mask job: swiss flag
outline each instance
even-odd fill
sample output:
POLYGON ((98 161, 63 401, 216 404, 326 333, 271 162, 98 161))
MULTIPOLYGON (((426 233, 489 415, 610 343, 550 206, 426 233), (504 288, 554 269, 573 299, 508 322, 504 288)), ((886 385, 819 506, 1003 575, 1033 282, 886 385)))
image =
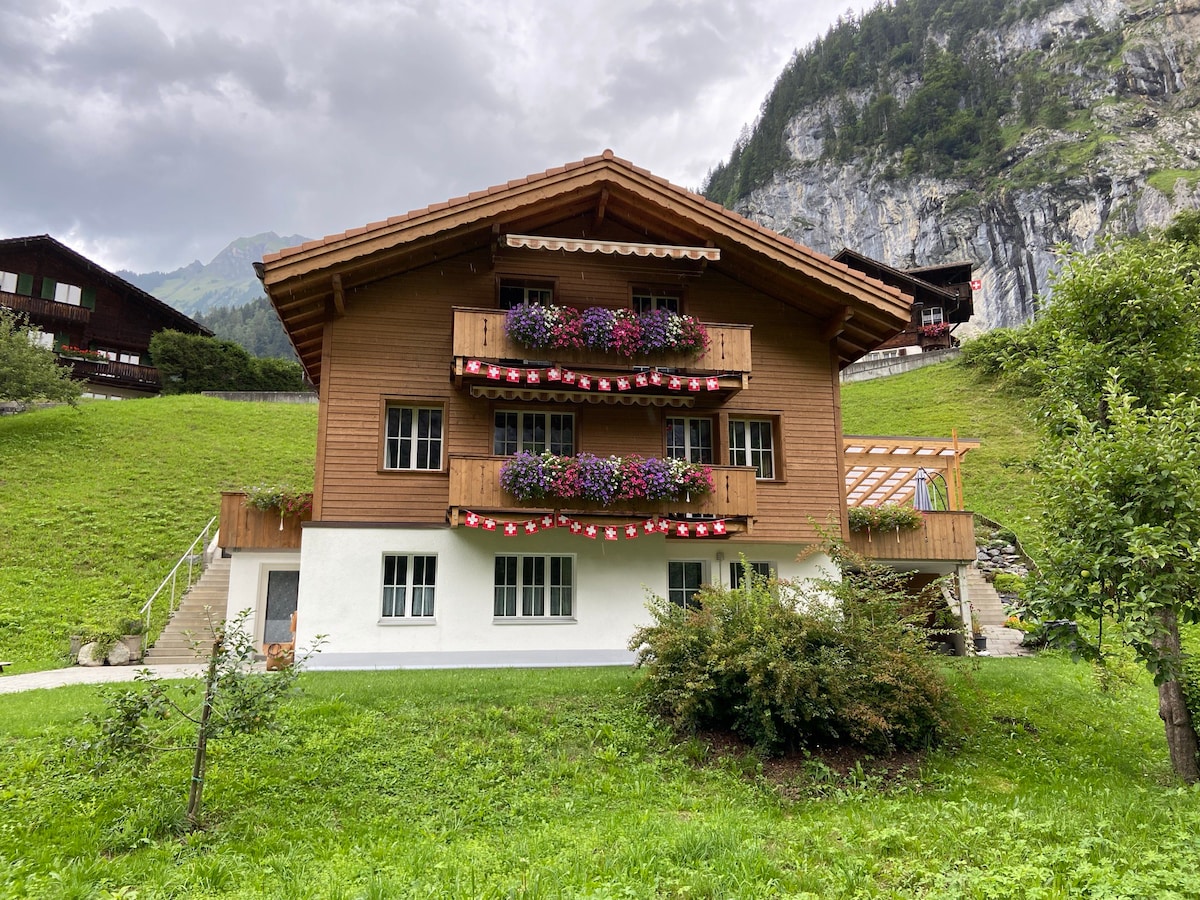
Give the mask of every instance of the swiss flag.
POLYGON ((688 380, 688 390, 695 392, 701 390, 701 382, 699 378, 693 377, 688 380))
POLYGON ((591 390, 591 376, 582 374, 578 376, 578 387, 583 390, 591 390))
POLYGON ((538 532, 538 523, 532 519, 524 523, 524 529, 527 534, 531 535, 538 532))
POLYGON ((598 390, 605 392, 611 391, 612 384, 610 379, 602 377, 598 379, 598 390))
POLYGON ((716 535, 722 535, 726 533, 726 526, 724 520, 717 520, 712 523, 712 532, 716 535))
POLYGON ((521 371, 515 368, 508 368, 506 378, 507 381, 511 383, 519 383, 521 380, 521 371))
POLYGON ((503 527, 504 536, 515 536, 518 532, 518 526, 512 522, 506 522, 503 527))
POLYGON ((681 390, 682 386, 682 379, 677 376, 671 376, 668 382, 668 389, 675 391, 681 390))
POLYGON ((501 377, 501 370, 499 366, 493 365, 488 365, 486 372, 486 378, 493 380, 499 380, 501 377))
POLYGON ((638 527, 634 524, 627 524, 624 528, 626 539, 635 539, 638 535, 638 527))
POLYGON ((618 529, 614 526, 606 526, 604 529, 604 539, 607 541, 614 541, 618 540, 618 529))
POLYGON ((556 527, 568 527, 572 525, 572 520, 567 515, 559 513, 555 516, 556 522, 556 527))
POLYGON ((537 370, 529 369, 526 374, 526 383, 531 384, 540 384, 540 374, 537 370))
POLYGON ((497 526, 496 520, 489 518, 485 518, 482 522, 482 529, 489 531, 495 531, 497 526))
POLYGON ((562 372, 558 367, 553 367, 547 371, 546 375, 547 381, 554 382, 562 381, 562 372))
POLYGON ((678 537, 689 537, 689 527, 687 523, 683 522, 677 522, 675 529, 675 535, 678 537))
POLYGON ((561 380, 563 384, 573 385, 576 381, 576 373, 569 370, 564 370, 561 374, 561 380))
POLYGON ((467 372, 473 374, 479 373, 482 367, 482 363, 478 360, 472 359, 467 362, 465 367, 467 372))
POLYGON ((550 529, 556 527, 555 517, 550 514, 546 514, 541 519, 540 524, 543 529, 550 529))
POLYGON ((583 523, 573 519, 570 524, 570 530, 572 534, 577 535, 583 533, 584 529, 583 523))
POLYGON ((653 519, 647 519, 642 525, 643 532, 648 535, 653 534, 658 530, 657 522, 653 519))
POLYGON ((585 536, 591 539, 596 539, 598 532, 598 528, 593 524, 588 524, 584 530, 585 536))
POLYGON ((972 291, 982 290, 982 279, 972 279, 970 282, 970 287, 972 291))
POLYGON ((650 380, 645 372, 635 374, 635 383, 637 387, 642 388, 646 387, 650 380))
POLYGON ((661 533, 669 533, 671 529, 671 522, 667 519, 659 519, 657 523, 657 530, 661 533))
POLYGON ((474 528, 478 528, 480 524, 480 517, 475 512, 467 512, 464 522, 466 527, 474 528))
POLYGON ((657 386, 661 386, 663 381, 662 375, 656 370, 650 372, 648 377, 651 385, 657 386))
POLYGON ((720 389, 719 381, 717 377, 708 377, 706 380, 706 387, 708 391, 715 391, 720 389))
POLYGON ((629 379, 624 377, 618 377, 616 381, 617 387, 619 391, 628 391, 631 386, 629 379))
POLYGON ((695 533, 697 537, 707 537, 709 533, 709 526, 705 523, 701 522, 696 525, 695 533))

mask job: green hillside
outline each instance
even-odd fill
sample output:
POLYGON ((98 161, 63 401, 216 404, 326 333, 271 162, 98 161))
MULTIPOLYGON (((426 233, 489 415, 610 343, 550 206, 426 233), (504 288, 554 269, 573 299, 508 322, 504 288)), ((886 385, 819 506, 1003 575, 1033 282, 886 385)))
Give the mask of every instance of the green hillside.
POLYGON ((316 406, 234 403, 191 396, 124 402, 86 402, 77 409, 65 407, 0 418, 0 648, 0 659, 13 661, 15 672, 63 665, 70 635, 82 625, 110 627, 139 609, 219 506, 219 491, 258 483, 279 481, 310 487, 315 450, 316 406))

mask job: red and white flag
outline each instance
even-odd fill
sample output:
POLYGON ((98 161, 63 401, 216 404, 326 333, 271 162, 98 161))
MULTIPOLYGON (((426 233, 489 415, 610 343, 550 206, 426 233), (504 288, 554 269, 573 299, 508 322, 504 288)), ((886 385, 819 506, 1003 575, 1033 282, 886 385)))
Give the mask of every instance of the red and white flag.
POLYGON ((562 372, 558 367, 553 367, 547 371, 546 376, 548 382, 558 382, 562 380, 562 372))
POLYGON ((539 529, 537 521, 529 520, 524 523, 524 530, 526 534, 531 535, 537 533, 539 529))
POLYGON ((982 279, 972 279, 970 282, 970 287, 972 291, 982 290, 982 279))
POLYGON ((604 529, 604 539, 607 541, 618 541, 618 529, 614 526, 606 526, 604 529))
POLYGON ((576 373, 569 370, 563 370, 561 374, 561 382, 568 385, 574 385, 576 381, 576 373))
POLYGON ((646 387, 650 380, 645 372, 636 373, 634 382, 638 388, 642 388, 646 387))
POLYGON ((518 532, 518 527, 516 523, 512 522, 506 522, 503 527, 503 534, 508 537, 516 536, 518 532))
POLYGON ((480 517, 476 513, 468 511, 466 514, 464 522, 465 526, 471 528, 478 528, 480 525, 480 517))
POLYGON ((708 391, 716 391, 720 389, 719 379, 716 377, 708 377, 706 380, 706 387, 708 391))
POLYGON ((555 517, 551 514, 546 514, 541 519, 540 524, 543 529, 550 529, 556 527, 556 522, 555 517))
POLYGON ((618 391, 628 391, 631 386, 629 379, 624 377, 617 377, 616 383, 618 391))
POLYGON ((506 376, 507 383, 520 383, 521 379, 521 371, 515 368, 508 368, 506 376))
POLYGON ((587 538, 594 539, 597 537, 598 531, 597 525, 589 524, 584 529, 584 534, 587 538))
POLYGON ((475 374, 480 373, 483 364, 478 360, 472 359, 467 362, 465 368, 468 373, 475 374))
POLYGON ((675 535, 678 537, 689 537, 690 530, 688 524, 684 522, 678 522, 675 527, 675 535))
POLYGON ((579 374, 577 382, 578 386, 582 390, 591 390, 591 376, 583 374, 579 374))
POLYGON ((698 377, 689 378, 687 386, 689 391, 696 392, 701 391, 701 381, 698 377))
POLYGON ((712 523, 712 532, 716 535, 722 535, 726 533, 726 526, 724 520, 717 520, 712 523))
POLYGON ((486 372, 486 378, 493 380, 499 380, 502 375, 500 367, 495 365, 488 365, 486 372))
POLYGON ((638 526, 635 524, 628 524, 624 526, 625 535, 626 539, 634 539, 638 537, 638 526))
POLYGON ((663 377, 661 373, 656 370, 652 370, 648 376, 650 384, 654 386, 661 386, 663 382, 663 377))
POLYGON ((682 379, 677 376, 671 376, 668 382, 668 387, 670 390, 677 391, 681 390, 682 386, 682 379))
POLYGON ((540 384, 540 374, 537 370, 531 369, 526 371, 526 384, 540 384))
POLYGON ((665 534, 671 532, 671 524, 670 520, 664 518, 657 520, 657 531, 665 534))
POLYGON ((495 531, 497 527, 497 522, 491 518, 486 518, 482 520, 482 529, 489 531, 495 531))
POLYGON ((584 529, 583 523, 577 520, 572 520, 569 527, 570 531, 574 535, 578 535, 583 533, 584 529))
POLYGON ((565 514, 560 513, 555 516, 556 527, 569 527, 573 524, 571 519, 565 514))
POLYGON ((653 519, 648 519, 642 524, 642 528, 645 534, 650 535, 656 533, 658 529, 657 521, 653 519))
POLYGON ((709 533, 709 527, 707 523, 701 522, 696 525, 695 532, 696 537, 707 537, 709 533))
POLYGON ((612 383, 610 379, 602 377, 598 379, 598 391, 608 392, 611 391, 612 383))

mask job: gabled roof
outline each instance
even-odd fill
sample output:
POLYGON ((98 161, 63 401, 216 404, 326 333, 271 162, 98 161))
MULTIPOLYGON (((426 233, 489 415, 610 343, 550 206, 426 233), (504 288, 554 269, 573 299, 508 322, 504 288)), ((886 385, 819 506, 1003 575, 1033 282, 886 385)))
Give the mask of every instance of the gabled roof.
POLYGON ((47 249, 67 258, 83 270, 95 273, 96 280, 106 283, 113 290, 130 296, 155 309, 174 322, 176 327, 192 333, 213 337, 213 332, 173 307, 106 269, 47 234, 31 236, 0 239, 0 251, 7 247, 30 246, 47 249))
MULTIPOLYGON (((917 302, 928 304, 932 302, 950 305, 957 301, 958 295, 953 289, 937 285, 921 277, 922 272, 940 271, 948 267, 934 266, 903 270, 897 269, 848 248, 844 248, 833 257, 837 261, 845 263, 853 268, 889 284, 895 285, 913 296, 917 302)), ((965 263, 956 265, 965 266, 969 281, 970 264, 965 263)))
POLYGON ((903 329, 910 319, 911 296, 799 244, 605 151, 601 154, 382 221, 266 255, 257 270, 311 381, 319 384, 324 324, 343 311, 352 288, 490 243, 505 233, 532 234, 584 213, 614 220, 671 244, 720 248, 720 261, 708 265, 817 319, 822 339, 835 340, 844 366, 903 329))

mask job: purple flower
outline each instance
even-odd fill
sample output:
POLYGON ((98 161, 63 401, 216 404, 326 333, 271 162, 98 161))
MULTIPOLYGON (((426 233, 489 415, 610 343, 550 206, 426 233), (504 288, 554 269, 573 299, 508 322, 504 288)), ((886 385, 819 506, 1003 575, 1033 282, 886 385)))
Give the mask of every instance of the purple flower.
POLYGON ((506 332, 510 339, 517 343, 530 348, 544 348, 551 344, 550 309, 538 304, 524 303, 510 309, 506 315, 506 332))
POLYGON ((587 347, 594 350, 605 351, 609 350, 611 345, 614 322, 614 315, 612 310, 602 307, 590 307, 583 312, 582 319, 582 336, 587 347))
POLYGON ((502 488, 523 501, 537 500, 547 496, 550 486, 550 482, 543 457, 551 454, 536 455, 528 451, 521 451, 506 461, 501 470, 500 479, 502 488))

